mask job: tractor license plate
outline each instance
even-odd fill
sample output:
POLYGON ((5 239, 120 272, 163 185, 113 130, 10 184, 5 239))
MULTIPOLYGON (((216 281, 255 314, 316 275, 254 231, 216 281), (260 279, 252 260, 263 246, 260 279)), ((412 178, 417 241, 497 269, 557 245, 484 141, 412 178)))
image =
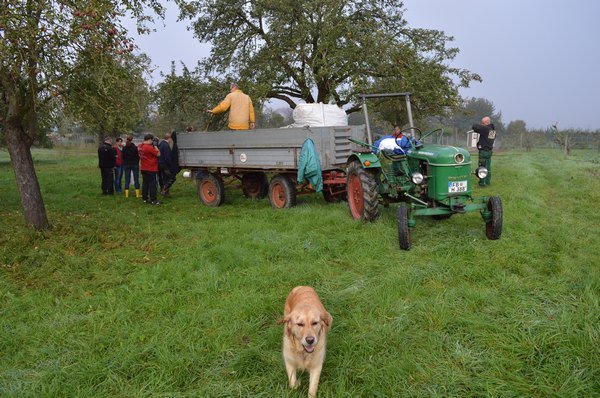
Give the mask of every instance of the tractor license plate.
POLYGON ((467 181, 456 181, 452 182, 448 182, 448 191, 449 193, 453 193, 466 192, 467 190, 467 181))

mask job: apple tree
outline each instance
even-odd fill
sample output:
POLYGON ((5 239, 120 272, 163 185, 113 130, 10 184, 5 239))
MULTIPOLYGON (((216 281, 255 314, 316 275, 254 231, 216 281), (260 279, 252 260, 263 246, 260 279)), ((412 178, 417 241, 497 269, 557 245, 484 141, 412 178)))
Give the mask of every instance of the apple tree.
POLYGON ((88 48, 99 49, 87 62, 91 65, 96 63, 100 54, 117 58, 127 49, 122 40, 129 41, 119 21, 126 15, 131 15, 138 20, 140 30, 144 29, 144 22, 149 19, 148 9, 162 16, 163 10, 159 2, 154 0, 1 0, 0 5, 0 131, 3 136, 10 156, 24 213, 25 223, 39 230, 44 229, 49 225, 30 149, 39 131, 40 119, 55 98, 70 99, 66 85, 67 79, 74 69, 81 52, 88 48))

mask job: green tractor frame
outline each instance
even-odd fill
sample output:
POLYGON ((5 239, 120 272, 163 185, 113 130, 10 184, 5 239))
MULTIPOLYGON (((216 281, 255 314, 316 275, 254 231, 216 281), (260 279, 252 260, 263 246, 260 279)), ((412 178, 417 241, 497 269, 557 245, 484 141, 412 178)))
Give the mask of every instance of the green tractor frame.
MULTIPOLYGON (((415 216, 430 216, 437 220, 447 219, 456 214, 479 211, 485 223, 485 233, 488 239, 499 239, 502 233, 503 213, 501 198, 494 196, 474 197, 471 186, 471 173, 481 179, 487 176, 487 168, 480 166, 472 173, 470 153, 466 149, 450 146, 423 143, 425 139, 441 129, 423 133, 413 125, 410 99, 411 93, 391 93, 387 94, 360 94, 365 116, 368 142, 350 139, 354 143, 362 146, 365 150, 356 152, 348 159, 346 181, 349 208, 353 219, 368 222, 376 220, 379 216, 379 203, 387 207, 391 203, 400 203, 397 207, 397 224, 399 247, 408 251, 411 246, 411 230, 416 224, 415 216), (401 155, 374 147, 370 129, 366 99, 387 97, 404 97, 408 114, 409 127, 400 132, 412 131, 411 148, 401 155)), ((400 133, 393 137, 400 148, 400 133)))

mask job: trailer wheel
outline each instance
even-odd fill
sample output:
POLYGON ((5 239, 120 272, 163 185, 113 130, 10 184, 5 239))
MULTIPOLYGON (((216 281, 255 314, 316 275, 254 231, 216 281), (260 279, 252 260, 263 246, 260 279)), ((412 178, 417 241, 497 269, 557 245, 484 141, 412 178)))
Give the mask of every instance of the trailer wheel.
POLYGON ((411 246, 411 242, 410 229, 408 225, 408 207, 405 203, 401 203, 397 209, 397 217, 398 239, 400 248, 404 250, 409 250, 411 246))
POLYGON ((274 209, 289 208, 296 206, 296 191, 295 186, 291 179, 287 176, 282 174, 278 174, 272 178, 269 187, 269 199, 271 204, 274 209))
POLYGON ((267 176, 264 172, 252 172, 242 175, 242 190, 244 194, 247 198, 256 199, 263 199, 267 195, 269 188, 269 184, 267 176))
POLYGON ((487 238, 491 240, 495 240, 500 238, 502 232, 503 218, 503 212, 502 203, 500 197, 493 196, 488 199, 487 206, 488 211, 491 213, 491 219, 487 221, 485 226, 486 230, 486 234, 487 238))
POLYGON ((347 180, 346 180, 348 203, 351 215, 356 220, 369 221, 373 221, 377 219, 379 215, 378 202, 378 188, 374 173, 369 170, 365 170, 360 162, 355 161, 349 164, 347 172, 347 180))
POLYGON ((204 172, 198 182, 198 194, 200 199, 204 205, 212 207, 217 207, 223 204, 225 195, 224 185, 222 180, 213 174, 204 172))

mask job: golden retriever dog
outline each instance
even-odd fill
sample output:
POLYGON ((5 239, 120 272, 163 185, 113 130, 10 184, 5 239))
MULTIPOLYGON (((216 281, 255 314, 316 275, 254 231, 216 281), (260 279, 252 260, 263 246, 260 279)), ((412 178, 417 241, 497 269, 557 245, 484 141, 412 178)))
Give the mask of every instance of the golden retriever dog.
POLYGON ((308 391, 309 397, 316 397, 322 366, 325 358, 326 342, 327 333, 332 324, 333 318, 325 309, 314 289, 306 286, 297 286, 291 291, 286 300, 284 310, 284 316, 279 323, 284 323, 283 348, 283 356, 290 387, 295 390, 300 384, 297 378, 297 370, 305 370, 309 371, 310 378, 308 391))

